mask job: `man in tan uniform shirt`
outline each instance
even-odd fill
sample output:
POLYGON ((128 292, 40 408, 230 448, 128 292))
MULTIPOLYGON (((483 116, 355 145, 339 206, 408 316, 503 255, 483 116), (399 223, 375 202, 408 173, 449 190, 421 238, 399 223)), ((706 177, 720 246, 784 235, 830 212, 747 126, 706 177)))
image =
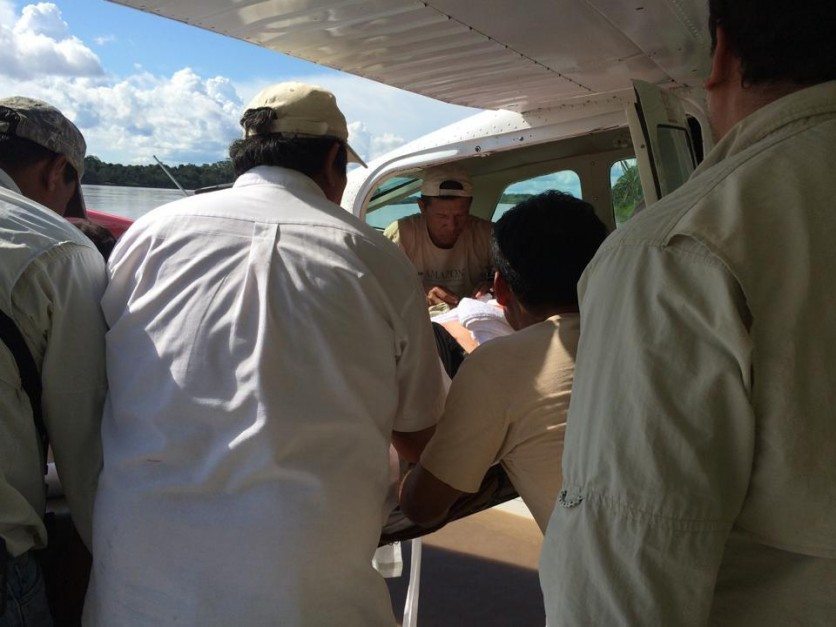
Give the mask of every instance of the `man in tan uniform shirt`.
POLYGON ((832 625, 836 620, 836 377, 836 178, 832 175, 836 147, 836 2, 811 0, 788 4, 774 0, 711 0, 710 7, 714 48, 712 69, 706 85, 713 128, 719 141, 688 183, 619 229, 601 248, 579 284, 582 329, 563 459, 564 483, 544 541, 540 571, 549 625, 832 625))
POLYGON ((497 268, 494 283, 495 295, 515 333, 482 344, 466 359, 453 380, 443 414, 433 436, 423 452, 418 466, 407 476, 401 496, 401 508, 414 522, 429 524, 444 516, 459 495, 476 492, 489 466, 501 462, 514 485, 544 532, 561 483, 560 465, 566 416, 572 387, 575 354, 579 332, 576 285, 581 273, 608 232, 589 204, 553 190, 520 203, 497 222, 494 235, 494 256, 497 268))
POLYGON ((426 171, 421 188, 420 213, 394 222, 383 232, 386 237, 398 244, 418 271, 430 306, 442 305, 455 306, 462 297, 478 296, 488 291, 492 273, 490 245, 491 222, 469 215, 473 192, 473 186, 467 173, 455 166, 440 166, 426 171))
POLYGON ((0 612, 0 624, 50 624, 43 581, 32 550, 45 547, 48 537, 43 522, 46 495, 43 475, 46 451, 41 436, 48 435, 71 516, 83 540, 90 547, 93 503, 101 462, 100 421, 106 389, 104 338, 106 330, 99 303, 106 284, 104 261, 91 242, 61 215, 84 215, 80 184, 86 147, 80 131, 54 107, 31 98, 15 97, 0 99, 0 307, 7 329, 18 330, 0 343, 0 541, 1 563, 9 580, 0 593, 6 593, 6 613, 0 612), (40 433, 35 419, 39 414, 45 433, 40 433), (35 389, 37 380, 41 383, 40 404, 35 389), (24 352, 14 336, 23 340, 24 352))

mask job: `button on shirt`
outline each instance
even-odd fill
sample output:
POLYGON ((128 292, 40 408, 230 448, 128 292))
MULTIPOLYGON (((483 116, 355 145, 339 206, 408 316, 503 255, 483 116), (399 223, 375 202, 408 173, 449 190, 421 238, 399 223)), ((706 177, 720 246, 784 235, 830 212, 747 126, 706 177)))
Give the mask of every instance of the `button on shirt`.
POLYGON ((111 282, 102 303, 110 329, 107 342, 110 391, 102 430, 105 460, 94 520, 94 573, 85 611, 88 622, 105 625, 163 624, 262 625, 377 625, 394 623, 386 585, 370 565, 385 516, 384 502, 389 486, 388 455, 391 431, 418 431, 434 425, 441 410, 442 390, 435 346, 420 287, 407 260, 378 233, 327 199, 313 180, 295 171, 262 165, 240 176, 232 189, 188 198, 160 208, 139 219, 122 238, 110 261, 111 282))
MULTIPOLYGON (((93 501, 101 459, 99 431, 106 386, 104 366, 104 321, 98 304, 106 284, 105 265, 99 252, 81 232, 51 210, 21 195, 18 187, 6 172, 0 170, 0 309, 14 321, 25 340, 41 375, 43 419, 50 437, 58 472, 75 524, 86 543, 90 544, 93 501)), ((46 545, 46 533, 42 521, 45 505, 43 460, 32 412, 12 352, 0 341, 0 536, 6 541, 8 551, 15 556, 46 545)))
POLYGON ((689 182, 607 239, 581 280, 581 336, 565 444, 563 490, 549 524, 541 560, 541 577, 549 624, 621 624, 824 625, 836 620, 836 323, 836 182, 832 170, 836 146, 836 81, 793 93, 759 110, 738 124, 711 152, 689 182))

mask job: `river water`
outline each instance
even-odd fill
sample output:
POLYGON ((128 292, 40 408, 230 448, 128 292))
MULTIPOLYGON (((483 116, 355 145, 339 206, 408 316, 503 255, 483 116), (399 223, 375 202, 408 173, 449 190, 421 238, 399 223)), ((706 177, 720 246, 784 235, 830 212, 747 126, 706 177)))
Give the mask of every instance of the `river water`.
POLYGON ((82 185, 83 194, 87 208, 128 218, 135 220, 149 211, 161 205, 184 197, 180 190, 151 188, 93 185, 82 185))

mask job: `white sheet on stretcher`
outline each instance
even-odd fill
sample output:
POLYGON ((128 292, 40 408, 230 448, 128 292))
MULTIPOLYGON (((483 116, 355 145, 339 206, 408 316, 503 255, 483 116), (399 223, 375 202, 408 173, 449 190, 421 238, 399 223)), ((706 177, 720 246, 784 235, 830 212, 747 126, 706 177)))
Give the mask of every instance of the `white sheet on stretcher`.
POLYGON ((497 304, 496 300, 486 295, 481 299, 462 298, 457 307, 433 317, 433 321, 441 324, 452 321, 458 322, 467 329, 479 344, 495 338, 510 334, 513 330, 506 320, 503 308, 497 304))

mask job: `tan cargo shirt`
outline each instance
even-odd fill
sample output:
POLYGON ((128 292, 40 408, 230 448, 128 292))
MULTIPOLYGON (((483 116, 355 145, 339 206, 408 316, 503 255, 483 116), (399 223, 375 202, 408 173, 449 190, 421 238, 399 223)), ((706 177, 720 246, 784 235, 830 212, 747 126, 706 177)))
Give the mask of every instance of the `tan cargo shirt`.
POLYGON ((563 459, 564 484, 548 528, 541 560, 541 577, 549 625, 580 624, 737 625, 832 624, 836 617, 836 183, 836 81, 797 92, 764 107, 737 125, 712 151, 688 183, 607 239, 580 283, 582 329, 563 459))
MULTIPOLYGON (((42 406, 44 421, 51 440, 55 461, 75 524, 89 547, 92 509, 98 474, 101 466, 100 424, 106 387, 104 360, 105 325, 99 304, 107 280, 102 256, 81 232, 52 211, 22 196, 13 180, 0 169, 0 308, 13 319, 24 337, 41 373, 43 389, 42 406)), ((46 544, 46 534, 42 521, 45 504, 43 464, 29 400, 22 388, 17 366, 9 349, 0 342, 0 536, 6 541, 8 551, 15 556, 46 544)))

